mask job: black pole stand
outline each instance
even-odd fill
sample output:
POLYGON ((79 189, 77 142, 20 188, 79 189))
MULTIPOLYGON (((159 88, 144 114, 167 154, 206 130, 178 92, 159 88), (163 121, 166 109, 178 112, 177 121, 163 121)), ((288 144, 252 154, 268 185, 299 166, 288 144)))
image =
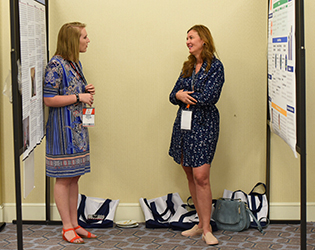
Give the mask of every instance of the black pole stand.
MULTIPOLYGON (((51 218, 50 199, 50 178, 46 176, 46 180, 45 189, 46 189, 45 194, 45 220, 23 220, 22 223, 24 224, 28 224, 45 225, 62 225, 62 222, 60 221, 52 221, 51 218)), ((12 223, 15 224, 17 223, 17 220, 13 220, 12 223)))
POLYGON ((6 224, 7 223, 4 222, 0 223, 0 232, 3 230, 6 224))
POLYGON ((307 189, 306 166, 306 106, 305 102, 306 98, 305 63, 304 23, 304 0, 296 0, 296 57, 296 81, 297 91, 296 95, 297 103, 297 150, 300 155, 300 166, 301 170, 300 177, 300 204, 301 202, 300 215, 301 222, 300 229, 300 234, 301 250, 306 250, 307 240, 307 189))
POLYGON ((16 204, 17 230, 17 245, 19 250, 23 249, 22 221, 21 196, 21 187, 20 164, 20 148, 21 144, 20 141, 23 141, 19 137, 21 129, 16 121, 22 121, 22 115, 19 106, 21 103, 19 95, 18 82, 18 73, 17 64, 20 46, 19 41, 16 36, 19 35, 19 22, 18 1, 10 0, 10 6, 11 36, 11 63, 12 85, 13 109, 14 138, 14 153, 15 175, 16 204))

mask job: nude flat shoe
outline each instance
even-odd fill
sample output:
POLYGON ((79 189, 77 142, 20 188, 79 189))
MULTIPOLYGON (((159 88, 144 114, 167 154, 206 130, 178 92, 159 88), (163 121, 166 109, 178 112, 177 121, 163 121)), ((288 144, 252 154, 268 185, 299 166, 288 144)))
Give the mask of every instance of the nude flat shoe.
POLYGON ((182 233, 181 231, 181 235, 187 237, 193 236, 200 235, 203 233, 203 229, 202 228, 200 229, 199 230, 198 225, 193 225, 195 226, 191 228, 191 229, 183 231, 182 233))
POLYGON ((206 244, 209 245, 215 245, 219 244, 219 243, 216 237, 210 232, 209 232, 205 234, 202 234, 202 240, 205 241, 206 244))

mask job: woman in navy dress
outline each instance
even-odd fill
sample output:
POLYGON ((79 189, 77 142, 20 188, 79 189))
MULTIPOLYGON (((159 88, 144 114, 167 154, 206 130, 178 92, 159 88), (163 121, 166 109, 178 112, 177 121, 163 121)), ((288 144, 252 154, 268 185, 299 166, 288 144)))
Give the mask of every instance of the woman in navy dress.
POLYGON ((51 59, 46 67, 43 98, 45 105, 49 107, 49 115, 46 127, 46 174, 47 176, 56 178, 54 189, 54 197, 63 225, 63 239, 69 242, 79 244, 84 242, 81 237, 95 238, 96 236, 82 228, 78 224, 77 212, 78 194, 78 182, 81 175, 90 172, 90 165, 89 138, 87 128, 82 126, 82 113, 84 106, 93 104, 95 89, 92 84, 88 84, 83 74, 81 64, 79 60, 79 53, 84 53, 87 49, 89 41, 84 24, 77 22, 64 24, 61 28, 58 35, 57 49, 55 54, 51 59))
POLYGON ((202 235, 202 239, 209 245, 213 245, 218 244, 218 240, 213 236, 210 223, 212 204, 212 196, 210 184, 210 165, 213 159, 219 135, 219 112, 215 105, 219 99, 224 80, 224 69, 222 63, 215 56, 216 52, 212 36, 208 28, 202 25, 196 25, 188 30, 186 43, 190 54, 187 61, 183 65, 181 73, 169 97, 171 103, 179 106, 173 128, 172 136, 169 154, 177 163, 182 165, 187 177, 190 192, 199 217, 199 224, 194 226, 192 229, 182 232, 182 236, 189 236, 202 235))

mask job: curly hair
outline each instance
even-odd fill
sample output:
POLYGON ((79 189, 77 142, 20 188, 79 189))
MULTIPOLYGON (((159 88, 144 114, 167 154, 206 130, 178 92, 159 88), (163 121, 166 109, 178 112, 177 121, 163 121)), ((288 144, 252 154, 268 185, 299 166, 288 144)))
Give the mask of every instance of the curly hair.
POLYGON ((72 23, 67 23, 62 26, 58 34, 57 47, 55 54, 55 55, 59 55, 63 57, 64 59, 76 62, 78 63, 79 59, 79 55, 80 51, 79 47, 80 43, 81 30, 86 27, 86 25, 82 23, 78 22, 70 22, 72 23))
MULTIPOLYGON (((194 25, 194 26, 190 28, 187 32, 188 33, 192 30, 196 31, 201 39, 204 41, 204 46, 202 51, 201 54, 203 61, 207 60, 207 64, 206 71, 209 71, 211 64, 213 58, 216 51, 212 35, 207 27, 203 25, 194 25)), ((196 60, 195 56, 190 54, 188 57, 188 60, 184 62, 182 70, 182 77, 186 78, 191 76, 194 69, 194 66, 196 62, 196 60)))

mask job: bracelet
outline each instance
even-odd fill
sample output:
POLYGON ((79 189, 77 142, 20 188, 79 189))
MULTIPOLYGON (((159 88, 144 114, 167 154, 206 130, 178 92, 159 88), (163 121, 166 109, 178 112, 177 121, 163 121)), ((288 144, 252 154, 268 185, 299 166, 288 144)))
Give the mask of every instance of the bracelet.
POLYGON ((79 103, 80 101, 79 94, 78 93, 74 94, 76 95, 76 98, 77 100, 75 104, 79 103))

